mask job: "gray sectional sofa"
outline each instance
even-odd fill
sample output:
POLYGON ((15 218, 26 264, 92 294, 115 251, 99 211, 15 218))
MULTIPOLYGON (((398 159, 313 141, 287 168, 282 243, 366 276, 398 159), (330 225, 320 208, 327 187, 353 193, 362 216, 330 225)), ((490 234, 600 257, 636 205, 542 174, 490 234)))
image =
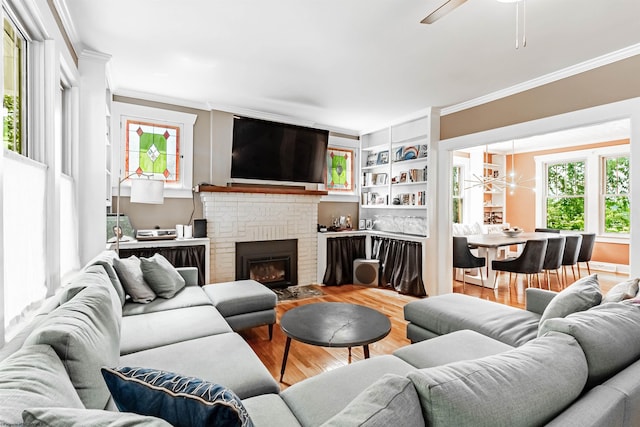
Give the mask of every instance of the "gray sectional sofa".
MULTIPOLYGON (((103 254, 57 294, 49 300, 29 325, 0 351, 0 425, 20 425, 23 416, 33 425, 167 426, 163 419, 118 412, 100 374, 100 367, 127 366, 160 369, 219 383, 235 392, 255 426, 379 426, 386 425, 419 426, 526 426, 530 425, 591 426, 632 426, 640 424, 640 309, 634 301, 605 303, 578 313, 541 320, 548 306, 560 300, 556 295, 530 289, 528 310, 506 309, 502 305, 465 297, 448 295, 420 300, 405 307, 412 331, 425 330, 411 336, 415 342, 389 355, 377 356, 308 378, 281 392, 277 382, 234 329, 269 323, 261 296, 232 298, 229 286, 220 286, 221 292, 195 286, 195 271, 181 270, 188 285, 170 299, 159 299, 143 306, 124 300, 110 257, 103 254), (257 313, 250 321, 241 312, 257 313)), ((556 312, 576 308, 555 304, 556 312)))

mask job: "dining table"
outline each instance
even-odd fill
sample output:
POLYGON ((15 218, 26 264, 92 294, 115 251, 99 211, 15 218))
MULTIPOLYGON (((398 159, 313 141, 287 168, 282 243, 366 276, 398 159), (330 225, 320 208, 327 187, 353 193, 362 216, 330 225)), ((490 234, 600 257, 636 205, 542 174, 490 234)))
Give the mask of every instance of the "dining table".
MULTIPOLYGON (((516 245, 520 248, 529 240, 543 240, 557 238, 561 238, 562 234, 550 232, 523 232, 514 236, 507 235, 501 232, 496 233, 467 235, 468 246, 478 248, 478 255, 486 259, 486 274, 485 287, 494 287, 494 281, 496 289, 498 285, 495 279, 496 275, 496 271, 492 267, 492 261, 498 258, 498 250, 501 248, 516 245)), ((470 280, 469 283, 473 283, 476 281, 470 280)), ((476 284, 480 284, 480 280, 478 280, 476 284)), ((519 248, 517 252, 522 252, 519 248)))

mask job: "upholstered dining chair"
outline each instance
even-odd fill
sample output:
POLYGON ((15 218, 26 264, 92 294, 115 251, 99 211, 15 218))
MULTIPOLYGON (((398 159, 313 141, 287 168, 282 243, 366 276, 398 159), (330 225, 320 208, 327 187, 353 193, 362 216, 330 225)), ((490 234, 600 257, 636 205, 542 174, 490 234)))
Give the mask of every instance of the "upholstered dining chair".
POLYGON ((484 281, 481 267, 486 266, 486 259, 483 257, 476 257, 470 250, 466 236, 453 236, 453 256, 454 278, 455 276, 455 270, 458 268, 462 269, 463 281, 463 290, 466 284, 465 269, 474 268, 480 268, 480 276, 482 285, 484 289, 484 281))
POLYGON ((551 290, 550 285, 550 271, 554 271, 556 275, 559 287, 562 287, 561 277, 559 271, 562 266, 562 262, 566 240, 565 236, 561 235, 557 238, 553 238, 547 239, 547 246, 543 263, 543 271, 546 275, 548 289, 551 290))
POLYGON ((582 239, 582 235, 578 234, 569 234, 565 235, 566 241, 563 255, 562 264, 563 273, 564 281, 564 286, 568 285, 566 267, 571 266, 572 273, 574 281, 577 280, 574 267, 577 263, 578 257, 580 250, 582 239))
POLYGON ((518 257, 492 261, 492 267, 496 272, 494 283, 494 289, 499 273, 497 272, 509 272, 509 288, 511 283, 511 277, 512 273, 516 273, 514 284, 518 274, 525 274, 527 279, 527 287, 531 286, 531 277, 534 273, 540 288, 540 281, 537 273, 542 272, 543 264, 547 246, 547 239, 541 239, 537 240, 527 240, 521 253, 518 257))
POLYGON ((587 268, 589 276, 591 274, 589 262, 590 262, 592 255, 596 236, 595 233, 582 233, 582 240, 576 264, 578 271, 578 277, 581 277, 580 266, 580 262, 586 263, 587 268))

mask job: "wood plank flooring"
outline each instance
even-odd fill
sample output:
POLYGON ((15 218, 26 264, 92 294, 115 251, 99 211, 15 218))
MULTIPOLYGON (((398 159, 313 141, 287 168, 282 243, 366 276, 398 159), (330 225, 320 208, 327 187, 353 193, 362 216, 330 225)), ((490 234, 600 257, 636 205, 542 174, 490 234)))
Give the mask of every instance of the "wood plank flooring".
MULTIPOLYGON (((374 308, 388 316, 392 324, 391 333, 382 340, 369 346, 371 357, 391 353, 395 350, 410 343, 406 336, 406 322, 403 315, 403 307, 409 302, 419 298, 399 294, 393 290, 380 288, 371 288, 355 285, 345 285, 332 287, 316 286, 326 295, 299 300, 279 302, 276 309, 278 322, 274 327, 273 341, 269 341, 267 327, 260 327, 240 332, 270 372, 274 379, 279 380, 286 338, 279 326, 279 318, 288 310, 301 305, 318 302, 346 302, 359 304, 374 308)), ((362 347, 353 348, 351 358, 346 348, 328 348, 309 345, 292 340, 286 371, 283 380, 280 384, 282 390, 304 379, 364 358, 362 347)), ((484 289, 478 286, 468 284, 463 288, 462 282, 454 282, 454 291, 522 308, 524 304, 524 280, 520 277, 515 284, 507 285, 508 274, 500 276, 498 290, 484 289)), ((626 275, 597 272, 603 293, 609 290, 612 285, 626 279, 626 275)), ((551 290, 560 290, 555 278, 551 279, 551 290)), ((546 281, 541 284, 546 288, 546 281)))

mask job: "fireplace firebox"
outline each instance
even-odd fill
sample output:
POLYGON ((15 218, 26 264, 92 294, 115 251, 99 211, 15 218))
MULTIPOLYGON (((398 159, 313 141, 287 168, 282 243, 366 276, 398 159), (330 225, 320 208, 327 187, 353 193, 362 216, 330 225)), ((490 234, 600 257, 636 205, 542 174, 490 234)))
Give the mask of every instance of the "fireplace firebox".
POLYGON ((236 280, 253 279, 271 288, 281 288, 297 284, 297 239, 290 239, 286 240, 278 240, 243 242, 236 242, 236 280))

